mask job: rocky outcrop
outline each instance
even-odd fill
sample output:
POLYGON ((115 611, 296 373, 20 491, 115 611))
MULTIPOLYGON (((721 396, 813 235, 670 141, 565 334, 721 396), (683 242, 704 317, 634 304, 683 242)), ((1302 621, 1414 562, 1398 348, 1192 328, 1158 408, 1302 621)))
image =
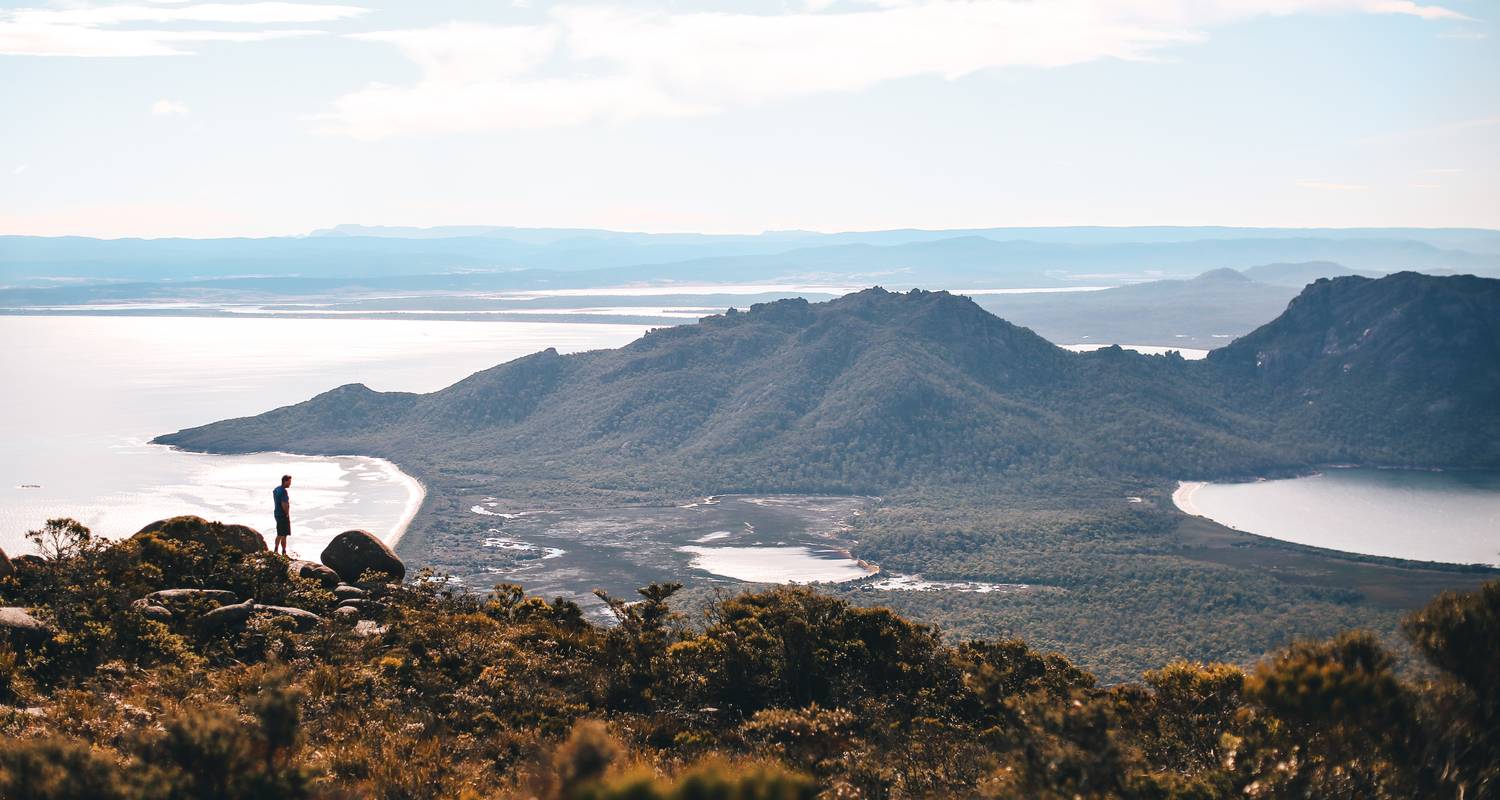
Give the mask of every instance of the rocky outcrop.
POLYGON ((339 584, 333 588, 332 592, 338 600, 361 599, 369 597, 369 592, 358 587, 347 584, 339 584))
POLYGON ((176 541, 197 543, 212 551, 234 550, 248 554, 267 550, 264 539, 259 532, 248 526, 209 521, 197 516, 185 515, 156 521, 144 527, 131 538, 138 538, 152 534, 176 541))
POLYGON ((198 618, 199 630, 209 633, 228 627, 243 625, 255 614, 266 614, 291 618, 299 631, 309 630, 323 620, 319 615, 299 608, 256 603, 253 598, 237 603, 234 593, 224 590, 198 589, 170 589, 158 591, 138 600, 133 605, 142 615, 165 622, 171 621, 175 616, 171 608, 172 603, 185 604, 204 601, 218 604, 198 618))
POLYGON ((340 575, 329 567, 315 562, 304 560, 292 560, 288 565, 288 574, 292 577, 319 581, 325 588, 334 588, 340 584, 340 575))
POLYGON ((336 608, 332 612, 335 618, 350 620, 357 620, 359 616, 359 609, 341 606, 336 608))
POLYGON ((26 609, 18 607, 0 607, 0 642, 7 642, 18 649, 29 649, 43 644, 51 638, 52 633, 50 628, 30 614, 26 609))
POLYGON ((148 599, 142 598, 133 602, 132 607, 139 613, 149 619, 165 623, 171 622, 174 616, 171 610, 164 606, 153 604, 148 599))
POLYGON ((247 621, 255 609, 255 603, 252 598, 241 603, 236 603, 222 606, 205 613, 199 620, 199 628, 205 632, 211 632, 228 626, 242 624, 247 621))
POLYGON ((372 571, 386 574, 399 581, 405 577, 405 565, 386 544, 372 534, 362 530, 349 530, 336 536, 323 551, 320 558, 323 563, 332 568, 347 582, 356 582, 365 572, 372 571))
POLYGON ((0 579, 8 576, 14 574, 15 569, 10 560, 2 549, 0 549, 0 579))
POLYGON ((33 554, 21 554, 9 560, 12 566, 15 570, 31 569, 37 569, 45 565, 45 559, 33 554))
POLYGON ((161 605, 182 604, 200 602, 211 602, 217 606, 235 603, 238 599, 234 592, 226 590, 193 588, 176 588, 160 590, 149 594, 143 599, 150 605, 161 605))
POLYGON ((363 636, 376 636, 386 633, 387 627, 367 619, 358 621, 355 625, 353 631, 356 635, 363 636))
POLYGON ((294 607, 254 604, 253 613, 264 613, 276 616, 283 616, 291 618, 295 622, 298 631, 304 631, 314 627, 322 621, 322 617, 314 613, 294 607))

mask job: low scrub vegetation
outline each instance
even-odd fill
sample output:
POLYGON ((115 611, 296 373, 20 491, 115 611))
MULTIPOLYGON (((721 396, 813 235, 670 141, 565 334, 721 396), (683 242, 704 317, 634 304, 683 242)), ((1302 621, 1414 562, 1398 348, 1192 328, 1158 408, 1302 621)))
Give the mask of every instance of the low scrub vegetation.
POLYGON ((573 603, 528 596, 507 584, 486 595, 452 591, 428 574, 387 592, 370 626, 335 617, 303 631, 285 615, 259 614, 234 627, 196 627, 187 613, 163 622, 143 615, 135 599, 162 588, 222 588, 266 602, 322 612, 332 600, 316 583, 288 576, 285 559, 151 536, 101 543, 71 520, 55 520, 35 536, 46 557, 21 559, 0 583, 0 606, 19 607, 51 629, 43 640, 13 636, 0 650, 0 798, 555 798, 639 800, 966 797, 1025 798, 1412 797, 1495 798, 1500 789, 1500 581, 1472 593, 1443 595, 1405 621, 1405 632, 1426 666, 1399 671, 1377 638, 1358 632, 1296 644, 1248 669, 1222 664, 1172 663, 1135 681, 1106 686, 1059 655, 1037 652, 1018 639, 949 643, 932 628, 801 587, 717 598, 698 619, 673 611, 674 584, 645 586, 636 599, 605 597, 612 624, 595 624, 573 603))

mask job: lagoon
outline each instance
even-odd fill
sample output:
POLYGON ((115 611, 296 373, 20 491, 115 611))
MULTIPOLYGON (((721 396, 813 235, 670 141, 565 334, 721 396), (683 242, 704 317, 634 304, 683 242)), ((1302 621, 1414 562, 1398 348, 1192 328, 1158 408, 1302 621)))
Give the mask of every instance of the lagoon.
POLYGON ((1448 563, 1500 565, 1500 473, 1465 471, 1439 472, 1408 470, 1342 468, 1298 478, 1240 483, 1183 482, 1174 495, 1174 503, 1186 513, 1202 516, 1238 530, 1286 541, 1352 553, 1448 563))

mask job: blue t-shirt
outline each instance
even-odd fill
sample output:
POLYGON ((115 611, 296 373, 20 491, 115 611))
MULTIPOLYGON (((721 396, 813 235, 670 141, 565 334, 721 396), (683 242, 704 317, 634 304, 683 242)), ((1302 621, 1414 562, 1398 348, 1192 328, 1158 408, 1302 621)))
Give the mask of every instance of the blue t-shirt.
POLYGON ((282 486, 277 486, 273 491, 273 498, 274 508, 273 512, 276 517, 287 517, 288 514, 283 505, 289 502, 289 496, 286 487, 282 486))

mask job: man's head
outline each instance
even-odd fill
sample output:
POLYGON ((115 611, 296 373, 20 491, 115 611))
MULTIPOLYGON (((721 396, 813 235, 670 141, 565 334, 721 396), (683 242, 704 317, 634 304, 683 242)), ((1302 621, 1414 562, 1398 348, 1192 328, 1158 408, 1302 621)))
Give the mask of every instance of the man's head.
POLYGON ((281 487, 290 487, 292 483, 292 476, 288 475, 283 475, 281 479, 281 487))

